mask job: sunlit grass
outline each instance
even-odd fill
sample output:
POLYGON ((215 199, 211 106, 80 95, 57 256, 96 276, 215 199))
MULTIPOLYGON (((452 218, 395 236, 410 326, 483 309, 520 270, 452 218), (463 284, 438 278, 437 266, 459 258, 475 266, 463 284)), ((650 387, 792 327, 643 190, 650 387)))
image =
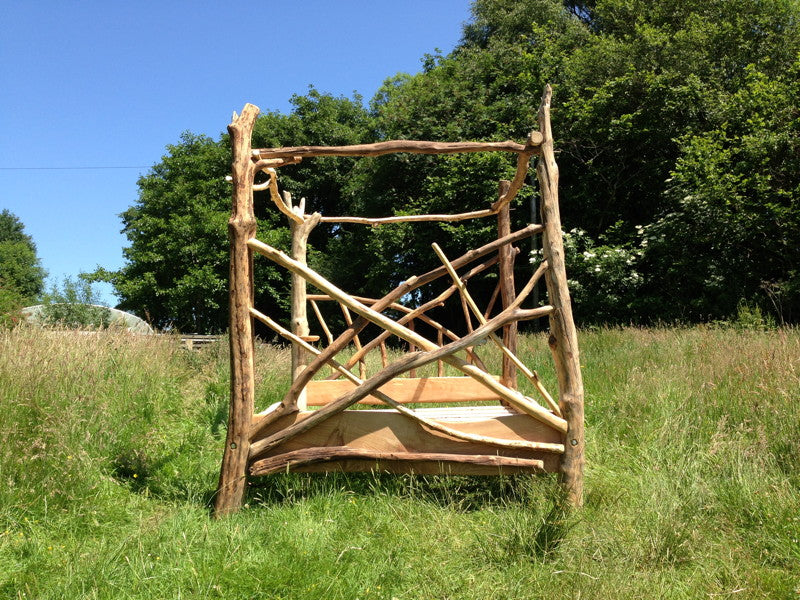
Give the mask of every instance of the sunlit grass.
MULTIPOLYGON (((793 598, 800 591, 800 334, 794 330, 763 332, 704 328, 601 330, 581 333, 587 428, 586 507, 569 515, 561 509, 556 478, 430 478, 372 474, 280 475, 253 482, 244 510, 228 519, 213 522, 209 515, 224 440, 228 389, 226 344, 189 353, 170 337, 136 337, 110 332, 87 336, 22 329, 0 333, 0 598, 576 598, 793 598)), ((288 384, 289 356, 285 349, 264 345, 257 349, 257 403, 261 409, 280 399, 288 384)), ((519 353, 556 390, 545 337, 523 337, 519 353)))

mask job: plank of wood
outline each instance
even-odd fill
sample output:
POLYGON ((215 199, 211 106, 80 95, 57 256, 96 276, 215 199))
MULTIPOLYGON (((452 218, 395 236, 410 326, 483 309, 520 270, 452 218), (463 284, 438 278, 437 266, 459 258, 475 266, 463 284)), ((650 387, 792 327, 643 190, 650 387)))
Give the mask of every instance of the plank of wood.
POLYGON ((322 217, 322 223, 342 223, 359 224, 375 226, 379 225, 397 223, 430 222, 454 222, 492 216, 497 212, 489 208, 484 210, 474 211, 465 213, 453 214, 407 215, 400 215, 372 218, 347 216, 337 217, 322 217))
POLYGON ((412 470, 415 463, 462 463, 490 467, 500 470, 504 467, 521 468, 533 472, 544 471, 544 466, 541 460, 486 455, 466 455, 438 453, 378 452, 345 447, 329 447, 325 448, 309 448, 286 453, 257 461, 250 467, 250 475, 257 476, 292 470, 297 467, 310 464, 335 461, 343 459, 358 459, 363 461, 397 462, 408 463, 412 470))
MULTIPOLYGON (((487 437, 510 440, 520 440, 538 444, 541 448, 500 448, 481 442, 455 439, 445 434, 427 429, 420 423, 392 410, 347 410, 332 416, 323 422, 284 441, 278 446, 254 458, 258 459, 307 448, 339 446, 378 452, 407 452, 493 455, 542 460, 547 471, 558 472, 560 453, 564 449, 562 433, 523 414, 506 414, 478 420, 452 420, 447 424, 450 428, 487 437)), ((283 416, 268 425, 267 429, 260 435, 267 439, 273 434, 299 424, 311 417, 317 411, 302 411, 283 416)), ((261 438, 254 438, 254 445, 261 438)))
MULTIPOLYGON (((424 378, 405 378, 393 380, 379 388, 380 391, 390 396, 401 404, 414 403, 445 403, 499 401, 500 397, 481 383, 470 377, 426 377, 424 378)), ((315 380, 306 385, 308 406, 322 406, 349 392, 357 386, 349 380, 315 380)), ((376 396, 371 395, 360 401, 361 404, 384 405, 376 396)))

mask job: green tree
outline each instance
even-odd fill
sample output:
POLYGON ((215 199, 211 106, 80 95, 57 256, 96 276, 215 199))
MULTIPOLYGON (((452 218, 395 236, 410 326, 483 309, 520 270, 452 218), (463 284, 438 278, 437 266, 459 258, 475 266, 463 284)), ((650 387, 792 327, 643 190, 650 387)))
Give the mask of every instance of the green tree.
MULTIPOLYGON (((562 215, 566 228, 581 231, 584 252, 627 257, 615 267, 574 260, 576 281, 587 293, 576 314, 584 320, 710 319, 735 311, 739 300, 759 297, 763 306, 795 316, 798 295, 794 225, 797 217, 797 134, 796 61, 800 44, 800 5, 794 1, 705 0, 560 2, 553 0, 477 0, 460 45, 450 55, 427 57, 425 70, 417 76, 391 79, 374 101, 380 130, 390 137, 426 137, 434 139, 498 139, 518 135, 532 124, 541 89, 546 80, 554 83, 554 128, 560 152, 562 215), (771 237, 765 252, 763 233, 771 237), (709 198, 729 197, 727 204, 709 198), (622 269, 632 259, 631 272, 622 269), (771 110, 764 102, 772 96, 771 110)), ((466 182, 455 173, 445 177, 446 185, 461 188, 466 182)), ((417 192, 421 196, 436 178, 428 178, 417 192)), ((464 170, 465 178, 478 175, 464 170)))
MULTIPOLYGON (((126 263, 119 271, 95 270, 92 279, 112 282, 121 300, 119 307, 134 313, 160 328, 172 327, 187 332, 223 332, 227 326, 229 249, 227 233, 231 189, 225 178, 230 171, 230 149, 227 134, 217 141, 205 136, 184 133, 178 144, 168 146, 166 156, 138 181, 139 195, 137 202, 122 214, 123 230, 130 244, 124 251, 126 263)), ((253 137, 254 147, 316 143, 358 143, 369 133, 366 113, 358 99, 335 98, 312 89, 307 96, 293 96, 294 111, 289 115, 267 112, 258 119, 253 137)), ((296 199, 307 195, 310 209, 330 213, 340 200, 342 181, 353 160, 321 159, 315 169, 300 165, 281 169, 281 188, 292 192, 296 199)), ((289 276, 263 259, 255 262, 256 303, 261 309, 274 314, 287 313, 289 276)), ((289 233, 285 218, 274 208, 267 192, 257 192, 255 202, 260 240, 289 251, 289 233)), ((326 238, 323 232, 313 239, 324 245, 326 238)))
MULTIPOLYGON (((586 321, 702 320, 726 317, 746 300, 787 320, 797 320, 800 301, 798 277, 798 69, 800 5, 796 0, 667 0, 655 3, 644 0, 476 0, 459 44, 451 53, 424 56, 420 74, 390 76, 365 110, 360 99, 336 98, 311 89, 307 95, 294 97, 291 115, 269 113, 259 118, 254 135, 255 145, 348 144, 399 138, 449 141, 521 139, 535 124, 542 87, 548 82, 554 85, 553 123, 561 172, 562 219, 567 230, 574 230, 570 276, 576 281, 577 317, 586 321)), ((125 306, 161 326, 171 323, 182 329, 209 330, 225 328, 227 249, 225 237, 229 190, 223 180, 228 161, 227 141, 186 135, 141 182, 139 202, 122 216, 130 243, 124 269, 100 275, 114 282, 125 306)), ((514 157, 495 155, 446 156, 392 155, 365 159, 319 158, 281 169, 281 188, 308 199, 308 208, 327 214, 389 215, 482 209, 495 200, 497 181, 514 173, 514 157)), ((490 220, 452 225, 319 226, 312 235, 310 262, 335 281, 366 295, 380 295, 410 273, 424 271, 438 264, 427 245, 432 237, 453 257, 495 236, 490 220)), ((286 275, 258 260, 257 301, 268 310, 285 310, 286 275)), ((261 193, 257 199, 260 235, 271 244, 287 248, 286 222, 261 193)), ((515 228, 529 220, 533 185, 522 192, 512 216, 515 228)))
POLYGON ((774 314, 779 322, 796 321, 800 314, 800 160, 800 83, 800 62, 799 58, 783 77, 771 77, 751 66, 748 76, 740 89, 726 97, 715 110, 716 127, 681 139, 682 151, 669 181, 665 197, 668 202, 661 216, 645 229, 650 243, 646 256, 654 288, 658 281, 670 283, 665 287, 672 303, 682 316, 693 319, 722 318, 735 314, 742 302, 753 302, 774 314))
POLYGON ((45 273, 36 254, 36 247, 31 237, 24 232, 24 226, 18 218, 6 208, 0 211, 0 286, 5 289, 7 294, 16 294, 24 301, 31 301, 39 296, 43 289, 45 273))

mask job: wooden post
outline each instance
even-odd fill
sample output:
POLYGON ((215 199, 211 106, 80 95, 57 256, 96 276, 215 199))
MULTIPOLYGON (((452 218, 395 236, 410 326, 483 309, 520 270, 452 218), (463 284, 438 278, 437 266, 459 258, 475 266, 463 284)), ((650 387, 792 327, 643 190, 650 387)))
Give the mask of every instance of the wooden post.
MULTIPOLYGON (((299 206, 292 207, 291 196, 287 191, 285 195, 285 202, 301 220, 290 220, 290 228, 292 237, 291 246, 292 257, 303 265, 307 264, 307 241, 312 230, 319 222, 321 216, 318 212, 311 215, 304 215, 305 199, 301 199, 299 206)), ((299 337, 304 338, 310 334, 307 312, 307 285, 305 280, 296 274, 292 273, 291 278, 291 314, 292 332, 299 337)), ((307 352, 299 345, 293 342, 291 351, 292 367, 292 380, 295 380, 307 365, 307 352)), ((304 387, 294 399, 294 403, 299 410, 306 410, 306 392, 304 387)))
POLYGON ((230 361, 231 369, 229 418, 225 447, 215 501, 214 516, 218 518, 238 510, 241 504, 246 484, 246 471, 250 445, 249 436, 254 407, 254 354, 251 307, 253 293, 252 252, 246 243, 256 232, 252 187, 255 171, 251 156, 251 141, 252 129, 259 113, 258 107, 247 103, 240 116, 235 114, 228 128, 231 137, 233 200, 232 214, 229 220, 230 262, 229 298, 230 304, 230 361))
MULTIPOLYGON (((500 278, 499 283, 503 309, 511 305, 515 298, 514 271, 514 252, 510 243, 498 249, 500 278)), ((502 371, 501 382, 506 386, 512 389, 517 389, 517 376, 516 367, 510 357, 504 354, 502 362, 502 371)), ((498 238, 503 238, 511 233, 510 210, 510 203, 505 203, 500 209, 497 216, 498 222, 498 238)), ((505 326, 503 330, 503 344, 514 355, 517 351, 517 339, 518 325, 516 321, 505 326)), ((499 187, 499 197, 503 197, 510 187, 510 182, 502 180, 499 187)))
POLYGON ((558 167, 555 161, 550 116, 551 89, 549 85, 545 89, 538 114, 539 130, 544 135, 536 171, 541 191, 541 214, 544 226, 543 241, 544 256, 549 265, 546 275, 549 302, 555 309, 549 316, 551 333, 549 343, 554 359, 559 385, 559 407, 568 427, 565 436, 565 450, 561 462, 561 478, 569 503, 576 507, 581 506, 583 499, 584 431, 583 388, 576 331, 572 315, 571 304, 567 283, 558 199, 558 167))

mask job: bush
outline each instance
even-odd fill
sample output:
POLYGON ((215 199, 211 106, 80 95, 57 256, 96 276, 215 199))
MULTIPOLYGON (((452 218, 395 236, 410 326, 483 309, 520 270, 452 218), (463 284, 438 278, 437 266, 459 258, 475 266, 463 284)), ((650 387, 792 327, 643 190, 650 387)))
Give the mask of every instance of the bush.
POLYGON ((84 280, 75 281, 66 276, 61 287, 54 285, 49 293, 45 295, 41 316, 44 325, 74 328, 104 329, 109 327, 111 320, 111 312, 108 308, 98 305, 99 299, 88 281, 84 280))
POLYGON ((0 329, 15 327, 22 319, 21 310, 25 304, 25 299, 21 293, 14 287, 6 284, 0 279, 0 329))
MULTIPOLYGON (((571 295, 574 306, 576 319, 583 324, 625 324, 636 318, 638 298, 644 278, 639 269, 640 262, 647 242, 641 238, 638 246, 628 243, 620 244, 596 242, 583 229, 573 229, 564 235, 565 260, 571 295)), ((534 251, 534 260, 540 261, 542 250, 534 251)), ((636 230, 641 235, 641 227, 636 230)))

